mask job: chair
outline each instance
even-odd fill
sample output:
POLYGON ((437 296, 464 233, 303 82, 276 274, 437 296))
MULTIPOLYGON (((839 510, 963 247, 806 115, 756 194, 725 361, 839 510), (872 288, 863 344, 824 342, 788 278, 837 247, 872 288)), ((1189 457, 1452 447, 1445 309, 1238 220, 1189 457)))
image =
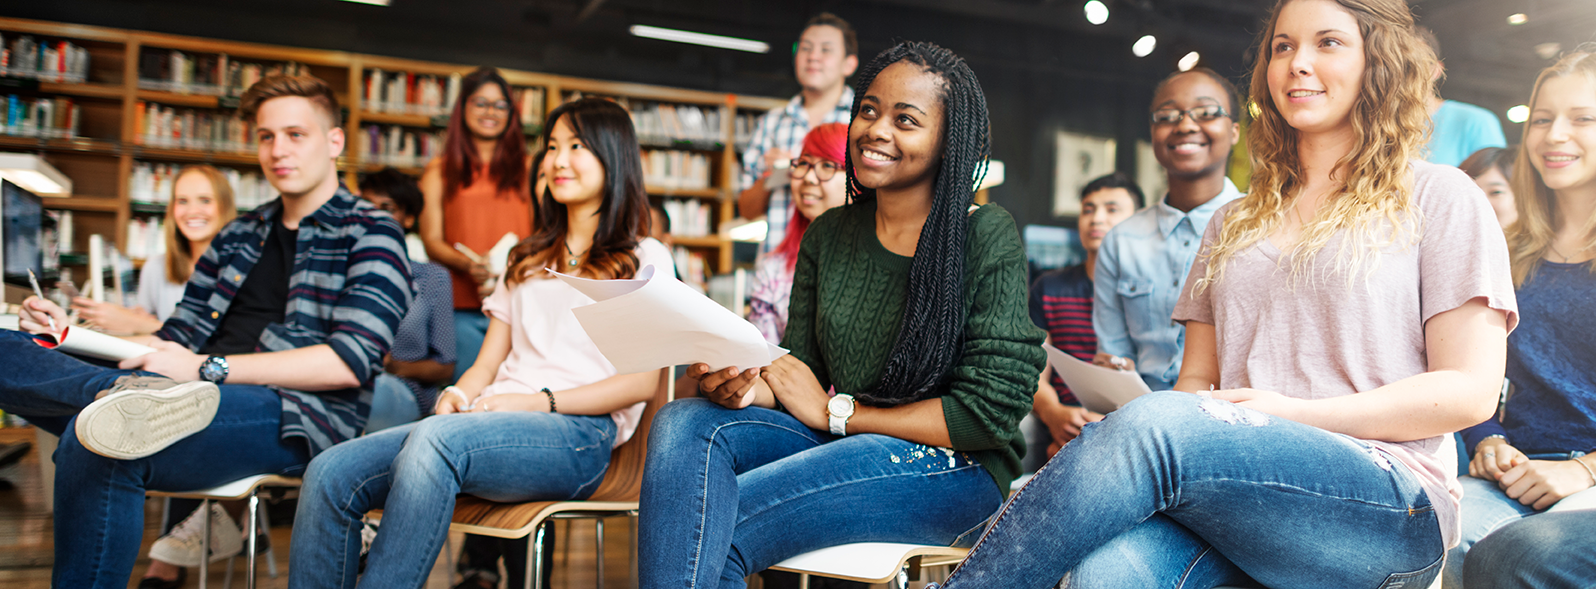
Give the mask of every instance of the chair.
POLYGON ((876 584, 885 583, 894 589, 906 589, 909 581, 919 580, 921 570, 931 567, 955 565, 960 562, 969 551, 965 548, 897 543, 864 542, 828 547, 792 557, 769 568, 775 570, 800 574, 799 589, 808 589, 810 578, 814 576, 876 584))
MULTIPOLYGON (((267 527, 267 515, 265 506, 260 502, 259 491, 269 488, 299 488, 301 479, 271 475, 255 475, 208 489, 180 492, 150 491, 145 494, 152 497, 199 499, 203 521, 201 547, 201 553, 208 556, 201 559, 199 581, 199 587, 207 587, 209 563, 209 546, 211 535, 211 521, 208 512, 211 501, 248 499, 245 549, 247 570, 245 574, 246 589, 255 589, 257 530, 267 527)), ((266 552, 269 576, 275 579, 278 575, 274 553, 269 545, 266 552)), ((229 561, 225 585, 230 587, 232 572, 232 560, 229 561)))
MULTIPOLYGON (((528 546, 526 584, 527 589, 542 588, 544 540, 549 522, 556 519, 595 519, 598 543, 597 558, 598 586, 603 587, 603 518, 615 516, 636 516, 638 511, 644 461, 647 453, 647 439, 653 418, 660 408, 671 400, 671 372, 669 368, 660 370, 659 384, 653 398, 649 401, 633 436, 625 443, 613 450, 609 467, 599 486, 586 501, 538 501, 516 504, 498 503, 463 494, 457 498, 450 531, 510 539, 532 536, 528 546)), ((379 519, 382 513, 377 509, 370 514, 371 519, 379 519)))

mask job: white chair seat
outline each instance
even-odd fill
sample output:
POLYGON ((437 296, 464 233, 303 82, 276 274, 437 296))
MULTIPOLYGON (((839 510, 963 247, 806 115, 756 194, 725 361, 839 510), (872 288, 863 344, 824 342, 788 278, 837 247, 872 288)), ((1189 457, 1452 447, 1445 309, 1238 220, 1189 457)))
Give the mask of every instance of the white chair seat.
POLYGON ((172 492, 166 491, 149 491, 148 495, 155 496, 192 499, 235 500, 249 498, 258 488, 267 486, 278 487, 300 487, 300 479, 268 474, 250 476, 208 489, 172 492))
POLYGON ((841 545, 817 550, 789 558, 769 568, 773 570, 870 583, 886 583, 896 578, 906 562, 915 557, 921 557, 920 566, 927 567, 960 562, 969 549, 951 547, 896 543, 882 543, 868 542, 841 545))

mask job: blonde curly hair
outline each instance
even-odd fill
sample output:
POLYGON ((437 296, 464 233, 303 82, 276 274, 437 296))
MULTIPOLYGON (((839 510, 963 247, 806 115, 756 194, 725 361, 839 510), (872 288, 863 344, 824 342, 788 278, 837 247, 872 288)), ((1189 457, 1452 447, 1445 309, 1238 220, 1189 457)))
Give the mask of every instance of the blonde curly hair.
MULTIPOLYGON (((1289 251, 1293 276, 1305 276, 1317 255, 1337 233, 1346 231, 1333 272, 1346 275, 1349 285, 1359 273, 1366 277, 1378 268, 1378 252, 1405 235, 1416 241, 1420 229, 1417 217, 1410 212, 1413 190, 1410 161, 1419 157, 1430 130, 1429 101, 1433 95, 1435 54, 1416 32, 1413 17, 1404 0, 1325 0, 1334 2, 1355 17, 1364 46, 1365 68, 1359 93, 1350 114, 1355 137, 1354 147, 1336 165, 1339 186, 1306 223, 1298 241, 1289 251)), ((1254 117, 1246 139, 1254 161, 1249 193, 1229 209, 1217 239, 1206 252, 1209 266, 1195 288, 1204 289, 1221 279, 1227 261, 1264 240, 1281 225, 1306 181, 1298 153, 1298 138, 1272 100, 1267 78, 1272 42, 1282 9, 1295 0, 1279 0, 1258 40, 1249 93, 1249 107, 1254 117)))

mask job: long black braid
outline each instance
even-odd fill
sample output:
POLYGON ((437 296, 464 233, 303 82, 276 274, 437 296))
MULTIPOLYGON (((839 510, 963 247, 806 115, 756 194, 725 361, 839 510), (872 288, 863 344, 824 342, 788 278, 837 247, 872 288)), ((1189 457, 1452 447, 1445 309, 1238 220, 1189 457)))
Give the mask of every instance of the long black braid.
MULTIPOLYGON (((860 400, 876 406, 896 406, 932 397, 961 355, 965 326, 964 290, 968 211, 975 187, 985 175, 990 154, 990 134, 987 104, 976 76, 962 59, 945 48, 926 42, 902 42, 876 56, 860 73, 852 115, 856 119, 874 78, 889 65, 904 60, 942 78, 941 93, 944 109, 941 161, 934 184, 931 210, 921 232, 908 279, 906 304, 896 341, 876 389, 858 394, 860 400)), ((854 172, 853 149, 847 155, 848 195, 851 202, 867 202, 876 199, 876 191, 859 184, 854 172)))

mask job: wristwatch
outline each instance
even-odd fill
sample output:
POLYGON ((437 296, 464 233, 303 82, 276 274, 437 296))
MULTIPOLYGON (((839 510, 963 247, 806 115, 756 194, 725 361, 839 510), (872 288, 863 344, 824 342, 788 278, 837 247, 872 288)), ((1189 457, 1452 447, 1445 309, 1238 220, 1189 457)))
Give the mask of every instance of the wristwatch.
POLYGON ((855 413, 855 401, 853 396, 845 394, 837 394, 828 401, 827 408, 829 416, 829 430, 831 434, 845 437, 847 421, 855 413))
POLYGON ((225 357, 218 355, 211 355, 204 360, 199 369, 199 374, 201 379, 218 385, 223 383, 229 374, 229 366, 225 357))

